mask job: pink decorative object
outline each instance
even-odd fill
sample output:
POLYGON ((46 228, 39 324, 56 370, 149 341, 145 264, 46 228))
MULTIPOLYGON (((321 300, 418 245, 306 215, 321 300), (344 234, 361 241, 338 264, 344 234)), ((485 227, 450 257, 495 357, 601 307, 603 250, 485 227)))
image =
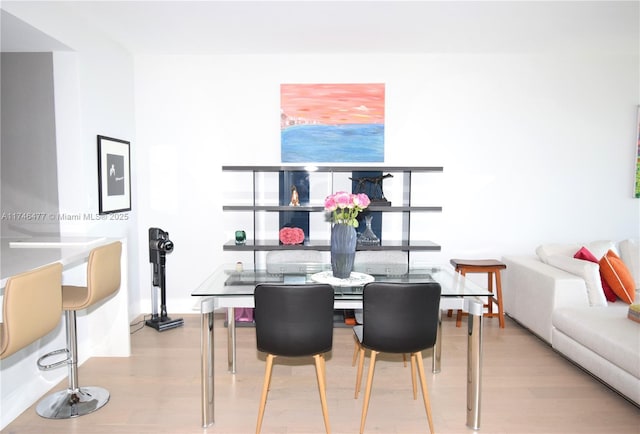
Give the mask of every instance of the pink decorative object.
POLYGON ((235 320, 238 322, 253 322, 254 320, 254 309, 252 308, 235 308, 235 320))
MULTIPOLYGON (((595 263, 599 263, 599 261, 593 254, 593 253, 583 246, 574 256, 574 258, 584 260, 595 263)), ((613 290, 607 282, 600 271, 601 281, 605 297, 609 302, 614 302, 617 300, 617 296, 613 290)))
POLYGON ((303 231, 301 228, 293 227, 283 227, 279 232, 279 239, 282 243, 286 245, 290 245, 301 244, 304 240, 305 236, 303 231))

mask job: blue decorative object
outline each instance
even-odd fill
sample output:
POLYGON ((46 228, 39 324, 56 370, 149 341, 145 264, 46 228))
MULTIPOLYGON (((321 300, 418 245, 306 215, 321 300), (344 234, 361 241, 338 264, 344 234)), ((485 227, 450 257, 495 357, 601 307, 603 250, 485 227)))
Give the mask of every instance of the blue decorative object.
POLYGON ((333 224, 331 232, 331 260, 333 276, 337 278, 344 279, 349 278, 352 270, 355 257, 357 237, 356 231, 354 227, 346 224, 333 224))

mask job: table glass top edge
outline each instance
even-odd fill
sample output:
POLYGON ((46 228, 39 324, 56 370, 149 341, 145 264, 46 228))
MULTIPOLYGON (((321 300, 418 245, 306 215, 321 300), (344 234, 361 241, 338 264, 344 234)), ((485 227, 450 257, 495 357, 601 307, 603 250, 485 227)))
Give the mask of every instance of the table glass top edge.
MULTIPOLYGON (((229 297, 238 296, 251 296, 256 285, 261 283, 286 284, 304 284, 317 283, 313 276, 330 269, 330 265, 320 264, 308 264, 304 267, 297 263, 295 270, 279 273, 266 272, 266 270, 249 268, 237 269, 233 266, 222 266, 217 269, 190 294, 194 296, 229 297)), ((443 297, 460 297, 489 296, 491 293, 468 279, 454 272, 453 268, 446 266, 411 267, 406 274, 371 274, 372 279, 378 282, 416 283, 435 282, 440 283, 443 297)), ((353 286, 346 282, 332 285, 335 291, 336 298, 349 299, 361 299, 364 285, 359 283, 365 281, 361 279, 352 279, 356 282, 353 286)))

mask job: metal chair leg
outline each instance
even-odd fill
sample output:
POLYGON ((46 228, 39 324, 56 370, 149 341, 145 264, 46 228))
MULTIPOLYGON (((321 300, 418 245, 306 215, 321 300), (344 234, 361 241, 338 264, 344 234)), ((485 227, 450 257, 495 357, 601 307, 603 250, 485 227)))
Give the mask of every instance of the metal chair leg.
MULTIPOLYGON (((65 313, 68 358, 67 358, 69 386, 66 390, 56 392, 46 397, 39 402, 36 408, 37 414, 44 418, 55 419, 67 419, 88 414, 104 406, 109 400, 110 396, 108 390, 98 387, 79 387, 77 365, 78 361, 77 348, 76 311, 68 310, 65 313)), ((58 350, 47 355, 51 355, 62 352, 58 350)), ((51 367, 58 366, 62 363, 54 363, 51 367)))

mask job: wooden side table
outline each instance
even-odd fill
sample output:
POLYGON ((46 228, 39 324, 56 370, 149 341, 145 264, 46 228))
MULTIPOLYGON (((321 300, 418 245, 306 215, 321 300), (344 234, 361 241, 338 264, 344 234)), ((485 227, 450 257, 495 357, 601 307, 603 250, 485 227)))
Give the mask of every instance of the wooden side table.
MULTIPOLYGON (((493 293, 493 283, 495 278, 495 286, 496 290, 495 295, 490 298, 485 306, 488 309, 484 316, 494 318, 493 305, 494 301, 498 307, 499 328, 504 328, 505 324, 502 298, 501 279, 500 271, 506 269, 506 265, 498 260, 490 259, 451 259, 450 262, 454 267, 457 272, 464 276, 468 273, 487 273, 488 279, 488 291, 493 293)), ((457 310, 456 325, 459 328, 461 324, 461 319, 464 314, 461 310, 457 310)), ((452 312, 450 310, 447 315, 451 316, 452 312)))

